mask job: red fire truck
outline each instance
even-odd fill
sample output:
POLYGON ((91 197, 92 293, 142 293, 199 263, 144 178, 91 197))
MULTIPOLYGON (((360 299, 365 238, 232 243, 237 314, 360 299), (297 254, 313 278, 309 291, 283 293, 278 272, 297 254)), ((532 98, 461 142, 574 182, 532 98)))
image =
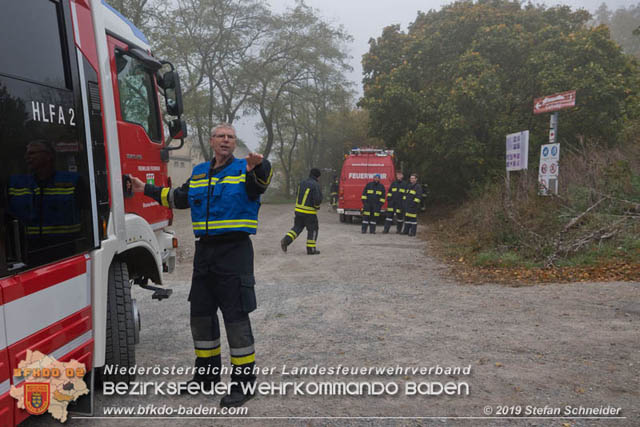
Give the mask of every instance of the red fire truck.
MULTIPOLYGON (((127 366, 135 364, 135 347, 141 321, 130 289, 134 283, 153 291, 156 300, 170 296, 170 290, 147 283, 162 284, 162 273, 174 270, 177 240, 168 228, 172 223, 172 211, 131 192, 129 175, 160 185, 170 185, 167 173, 168 150, 165 141, 159 93, 163 95, 167 115, 175 117, 168 128, 172 138, 179 139, 186 135, 179 81, 171 63, 153 58, 146 36, 103 0, 37 0, 4 2, 0 22, 0 142, 2 150, 0 180, 0 425, 16 425, 29 415, 16 407, 16 400, 9 395, 10 385, 20 386, 24 379, 11 376, 28 350, 39 351, 63 361, 79 360, 90 370, 86 379, 92 391, 95 372, 106 363, 127 366)), ((113 375, 109 380, 126 381, 133 377, 113 375)))
MULTIPOLYGON (((387 191, 395 178, 394 151, 390 150, 370 148, 353 148, 351 153, 345 156, 345 160, 343 164, 339 182, 338 205, 337 211, 340 216, 340 222, 352 222, 355 217, 361 217, 362 201, 361 197, 364 188, 367 183, 373 180, 374 175, 380 174, 380 181, 384 186, 387 191)), ((386 209, 386 202, 382 209, 386 209)))

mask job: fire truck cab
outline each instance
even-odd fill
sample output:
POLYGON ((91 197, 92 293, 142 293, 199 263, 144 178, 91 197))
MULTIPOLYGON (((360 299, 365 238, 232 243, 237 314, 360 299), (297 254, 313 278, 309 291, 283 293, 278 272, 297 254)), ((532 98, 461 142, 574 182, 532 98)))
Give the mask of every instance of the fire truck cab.
MULTIPOLYGON (((157 300, 170 296, 170 290, 149 285, 149 281, 162 285, 162 273, 174 270, 177 241, 171 229, 172 211, 131 191, 130 175, 157 185, 170 186, 167 170, 168 149, 165 140, 159 93, 163 94, 167 115, 175 116, 168 129, 174 139, 186 136, 179 81, 171 64, 152 57, 148 40, 135 26, 103 0, 36 0, 4 2, 0 22, 0 141, 0 351, 0 425, 16 425, 28 416, 9 394, 10 386, 20 386, 24 379, 12 375, 29 350, 38 351, 62 361, 76 360, 85 363, 92 386, 95 371, 106 364, 135 365, 135 345, 139 337, 140 318, 130 290, 133 283, 152 290, 157 300)), ((126 375, 114 375, 110 380, 125 381, 134 379, 126 375)))
MULTIPOLYGON (((354 218, 361 217, 362 201, 361 197, 364 188, 368 182, 372 181, 375 174, 380 174, 380 180, 387 192, 395 177, 394 154, 393 150, 369 148, 354 148, 345 158, 340 175, 337 211, 341 222, 352 222, 354 218)), ((386 210, 386 201, 382 208, 386 210)))

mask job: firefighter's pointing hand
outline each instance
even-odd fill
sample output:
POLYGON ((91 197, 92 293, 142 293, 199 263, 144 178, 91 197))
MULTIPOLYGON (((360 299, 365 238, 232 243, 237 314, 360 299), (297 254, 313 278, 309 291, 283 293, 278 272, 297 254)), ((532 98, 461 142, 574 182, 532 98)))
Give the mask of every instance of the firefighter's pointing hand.
POLYGON ((134 176, 129 177, 131 178, 133 192, 144 192, 145 187, 145 183, 141 180, 134 176))
POLYGON ((262 163, 263 159, 263 155, 257 153, 251 152, 245 158, 245 159, 247 163, 247 172, 249 172, 262 163))

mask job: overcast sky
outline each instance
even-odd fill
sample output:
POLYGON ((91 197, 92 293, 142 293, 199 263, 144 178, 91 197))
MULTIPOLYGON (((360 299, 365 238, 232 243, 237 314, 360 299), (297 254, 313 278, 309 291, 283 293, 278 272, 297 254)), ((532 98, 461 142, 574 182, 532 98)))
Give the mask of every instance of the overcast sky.
MULTIPOLYGON (((336 26, 341 25, 355 39, 348 47, 353 71, 348 77, 355 82, 359 97, 361 92, 362 69, 360 63, 362 55, 368 51, 368 39, 379 36, 386 25, 400 24, 403 31, 415 19, 418 11, 438 10, 444 5, 453 2, 441 0, 305 0, 306 4, 318 10, 321 16, 336 26)), ((235 123, 240 137, 253 149, 257 148, 260 136, 254 128, 258 117, 240 119, 235 123)), ((575 9, 583 8, 593 13, 603 1, 599 0, 566 0, 558 1, 548 0, 544 1, 538 0, 533 4, 544 4, 551 6, 562 4, 568 5, 575 9)), ((267 0, 271 5, 274 12, 281 12, 295 5, 295 0, 267 0)), ((640 0, 609 0, 605 2, 611 10, 640 3, 640 0)))

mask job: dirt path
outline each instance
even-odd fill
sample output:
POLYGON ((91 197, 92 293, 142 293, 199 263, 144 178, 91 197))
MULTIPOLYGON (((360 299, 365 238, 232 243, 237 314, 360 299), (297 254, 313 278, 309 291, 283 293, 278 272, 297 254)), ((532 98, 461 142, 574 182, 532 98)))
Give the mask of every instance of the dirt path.
MULTIPOLYGON (((459 285, 447 277, 447 268, 429 256, 426 241, 393 234, 362 235, 358 225, 342 224, 324 206, 320 215, 319 256, 306 256, 304 234, 283 255, 278 242, 292 224, 292 205, 266 205, 261 209, 259 234, 253 239, 256 257, 258 309, 252 314, 259 366, 276 368, 274 375, 260 376, 261 381, 397 382, 401 390, 396 396, 259 396, 247 404, 250 417, 483 417, 489 406, 495 415, 498 406, 534 407, 617 407, 625 419, 594 420, 578 419, 385 419, 249 419, 225 421, 234 425, 492 425, 597 425, 632 426, 640 424, 640 283, 588 283, 523 287, 459 285), (471 367, 471 375, 416 375, 411 373, 391 376, 295 376, 283 374, 283 363, 289 367, 437 367, 471 367), (406 396, 403 391, 407 382, 449 382, 468 383, 470 394, 458 396, 406 396)), ((145 291, 135 290, 142 314, 143 328, 137 353, 138 363, 145 366, 191 366, 193 360, 186 299, 191 268, 188 262, 192 254, 188 212, 177 212, 176 225, 181 239, 183 263, 168 280, 175 293, 168 301, 154 302, 145 291)), ((104 407, 148 405, 217 406, 219 398, 158 396, 122 397, 97 395, 97 413, 101 415, 104 407)), ((72 425, 131 425, 132 420, 73 420, 72 425)), ((180 375, 138 377, 142 381, 180 381, 180 375)), ((220 419, 179 421, 181 425, 220 425, 220 419)), ((176 420, 136 421, 136 425, 174 425, 176 420)), ((228 351, 223 339, 223 361, 228 351)))

